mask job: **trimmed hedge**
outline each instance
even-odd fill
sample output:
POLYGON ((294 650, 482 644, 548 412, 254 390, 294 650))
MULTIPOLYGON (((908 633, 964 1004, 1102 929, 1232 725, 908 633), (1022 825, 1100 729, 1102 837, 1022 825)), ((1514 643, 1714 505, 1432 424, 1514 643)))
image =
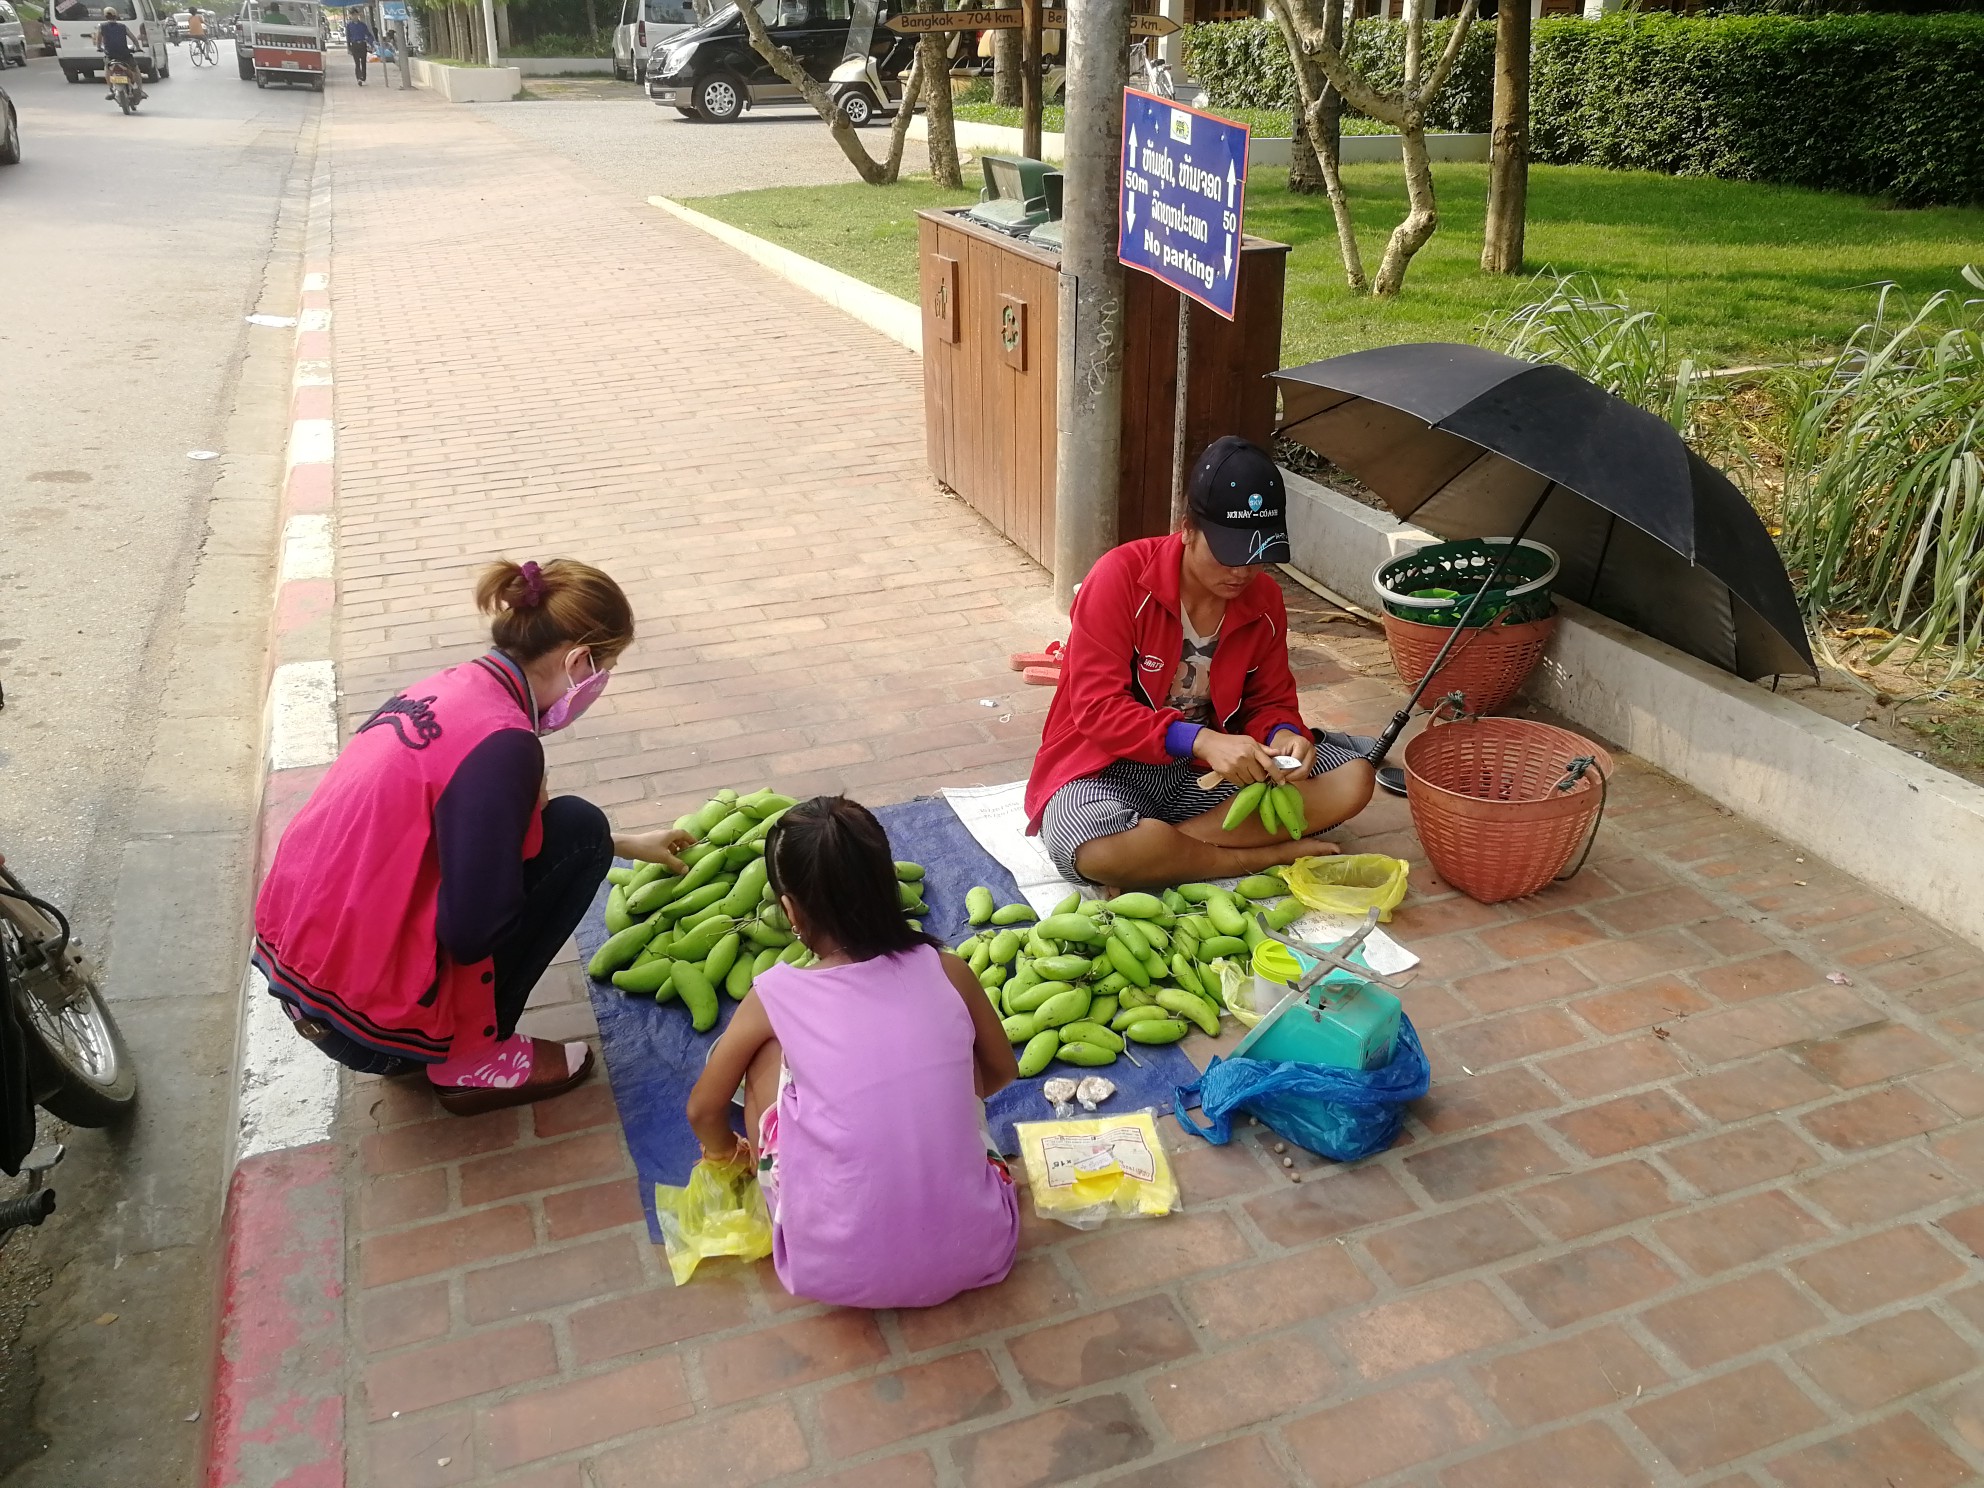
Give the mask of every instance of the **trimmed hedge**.
MULTIPOLYGON (((1296 89, 1293 66, 1279 28, 1267 19, 1187 26, 1184 33, 1185 70, 1205 88, 1212 108, 1293 109, 1296 89)), ((1447 85, 1428 113, 1427 124, 1431 129, 1479 132, 1488 130, 1492 109, 1494 27, 1492 22, 1474 24, 1447 85)), ((1395 89, 1403 74, 1404 26, 1396 21, 1362 20, 1353 29, 1350 56, 1382 91, 1395 89)), ((1428 28, 1427 57, 1437 59, 1452 23, 1438 21, 1428 28)))
MULTIPOLYGON (((1789 16, 1616 16, 1596 21, 1565 17, 1536 23, 1532 71, 1532 150, 1539 161, 1774 183, 1889 197, 1904 207, 1984 202, 1984 128, 1977 123, 1984 81, 1984 14, 1888 15, 1860 14, 1803 19, 1789 16)), ((1185 36, 1187 69, 1205 86, 1213 108, 1291 109, 1295 92, 1293 68, 1277 26, 1262 20, 1188 27, 1185 36)), ((1429 128, 1478 132, 1490 128, 1493 74, 1493 25, 1476 23, 1450 81, 1428 117, 1429 128)), ((1363 21, 1354 30, 1352 55, 1382 87, 1394 87, 1402 71, 1403 27, 1395 22, 1363 21)), ((1434 56, 1449 23, 1435 23, 1427 50, 1434 56)))
POLYGON ((1553 21, 1538 25, 1532 72, 1532 147, 1537 160, 1785 184, 1890 197, 1902 205, 1961 204, 1984 200, 1984 135, 1977 122, 1980 79, 1984 79, 1984 15, 1891 16, 1857 15, 1806 20, 1780 16, 1640 17, 1553 21))
POLYGON ((1709 14, 1734 15, 1738 14, 1761 15, 1769 14, 1814 17, 1827 15, 1872 13, 1915 15, 1954 12, 1984 12, 1984 0, 1711 0, 1702 8, 1709 14))

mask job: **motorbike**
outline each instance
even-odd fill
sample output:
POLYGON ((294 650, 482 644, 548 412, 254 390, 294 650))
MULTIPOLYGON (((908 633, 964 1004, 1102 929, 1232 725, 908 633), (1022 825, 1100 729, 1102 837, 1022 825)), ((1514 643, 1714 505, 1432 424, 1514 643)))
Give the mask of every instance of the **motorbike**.
POLYGON ((104 78, 120 108, 126 115, 134 114, 143 96, 141 73, 135 61, 119 59, 106 61, 104 78))
POLYGON ((106 1127, 127 1116, 137 1096, 137 1074, 124 1040, 100 993, 97 974, 60 908, 30 893, 0 859, 0 1172, 29 1175, 27 1194, 0 1203, 0 1235, 24 1225, 39 1225, 55 1207, 55 1195, 42 1180, 64 1155, 59 1143, 29 1149, 35 1136, 34 1105, 74 1127, 106 1127))

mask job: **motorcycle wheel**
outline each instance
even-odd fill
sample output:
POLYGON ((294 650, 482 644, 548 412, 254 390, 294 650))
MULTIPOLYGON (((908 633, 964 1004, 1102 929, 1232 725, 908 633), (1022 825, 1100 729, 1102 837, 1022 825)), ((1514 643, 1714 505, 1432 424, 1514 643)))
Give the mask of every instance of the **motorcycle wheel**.
POLYGON ((133 97, 125 90, 120 89, 117 98, 120 107, 124 114, 129 115, 134 114, 136 110, 136 103, 133 97))
MULTIPOLYGON (((19 1025, 29 1036, 30 1077, 37 1088, 53 1088, 41 1103, 50 1114, 75 1126, 96 1128, 113 1124, 129 1110, 137 1095, 137 1073, 122 1035, 86 966, 73 965, 62 981, 70 1000, 60 1009, 53 1009, 25 986, 23 977, 11 971, 6 980, 14 990, 19 1025)), ((0 953, 6 954, 12 966, 19 966, 17 930, 0 920, 0 953)))

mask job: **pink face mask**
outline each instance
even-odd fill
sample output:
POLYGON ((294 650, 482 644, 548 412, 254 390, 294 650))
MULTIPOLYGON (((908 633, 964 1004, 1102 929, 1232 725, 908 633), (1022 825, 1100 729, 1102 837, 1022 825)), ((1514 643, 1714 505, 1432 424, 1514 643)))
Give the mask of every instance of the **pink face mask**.
POLYGON ((577 720, 605 688, 611 673, 595 666, 595 670, 584 679, 571 685, 540 714, 538 731, 542 735, 562 730, 577 720))

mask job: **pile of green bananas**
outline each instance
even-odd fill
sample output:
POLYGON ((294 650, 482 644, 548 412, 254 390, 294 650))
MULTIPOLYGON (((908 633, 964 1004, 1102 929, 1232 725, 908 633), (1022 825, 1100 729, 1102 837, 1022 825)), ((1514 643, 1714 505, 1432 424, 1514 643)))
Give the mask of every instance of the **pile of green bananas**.
POLYGON ((1282 929, 1306 912, 1277 870, 1242 880, 1234 893, 1209 884, 1187 884, 1163 894, 1126 893, 1105 901, 1071 894, 1043 921, 1025 903, 996 908, 994 895, 981 885, 966 898, 970 923, 982 928, 955 947, 985 988, 1010 1040, 1023 1047, 1018 1063, 1021 1077, 1039 1076, 1055 1058, 1084 1068, 1112 1064, 1128 1042, 1150 1045, 1176 1043, 1195 1027, 1216 1038, 1223 1008, 1222 971, 1226 958, 1249 956, 1269 928, 1282 929), (1263 912, 1259 906, 1274 899, 1282 902, 1263 912))
MULTIPOLYGON (((699 840, 680 855, 686 869, 679 877, 658 863, 610 870, 605 922, 610 936, 589 961, 588 972, 595 980, 607 979, 629 996, 652 996, 658 1004, 680 999, 698 1032, 707 1032, 718 1020, 717 988, 739 1001, 749 992, 756 977, 776 961, 805 965, 816 959, 797 937, 771 890, 763 854, 765 835, 793 800, 765 789, 745 796, 724 789, 699 810, 674 823, 699 840)), ((925 871, 914 863, 897 863, 898 890, 906 916, 926 913, 919 886, 925 871)))
POLYGON ((1286 832, 1293 841, 1309 834, 1305 805, 1301 792, 1294 784, 1255 782, 1241 788, 1231 803, 1223 824, 1226 830, 1234 829, 1257 811, 1263 824, 1271 834, 1286 832))

